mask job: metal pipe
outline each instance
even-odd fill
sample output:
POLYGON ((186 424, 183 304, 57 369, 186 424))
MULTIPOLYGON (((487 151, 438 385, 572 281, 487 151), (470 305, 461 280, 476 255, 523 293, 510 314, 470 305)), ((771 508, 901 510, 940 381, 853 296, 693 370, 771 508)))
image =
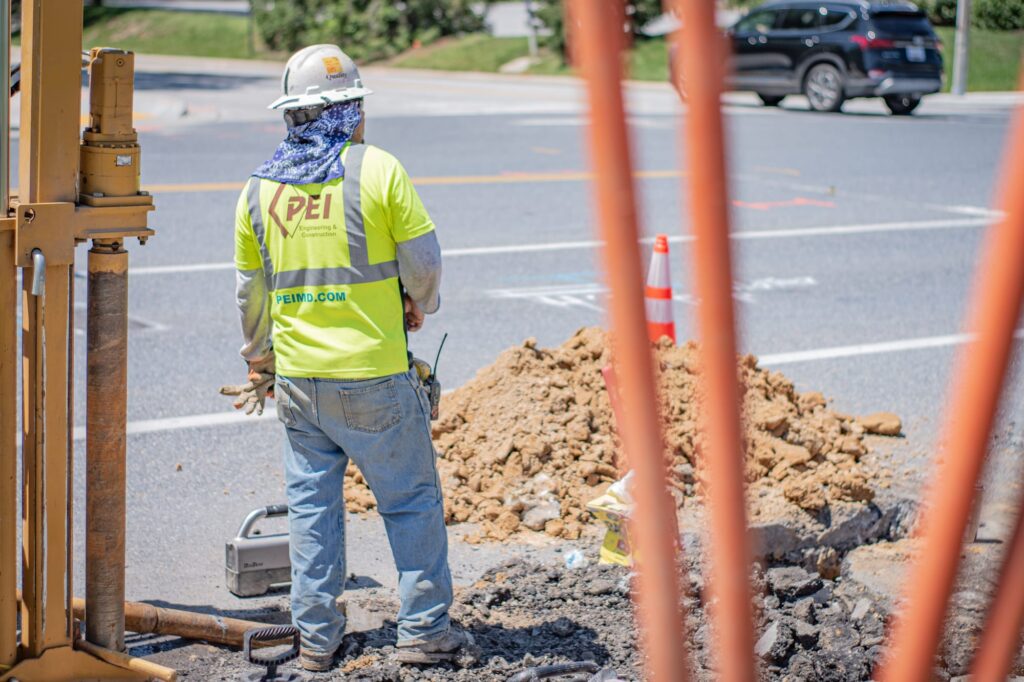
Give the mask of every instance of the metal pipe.
POLYGON ((631 158, 621 89, 622 67, 622 6, 616 3, 573 0, 567 7, 578 26, 573 49, 585 76, 590 109, 589 139, 595 175, 594 193, 605 268, 612 296, 610 301, 612 352, 617 386, 624 397, 620 430, 628 462, 635 472, 633 496, 637 503, 631 530, 639 574, 639 588, 636 595, 642 638, 649 662, 649 680, 685 680, 689 675, 676 558, 678 532, 674 504, 668 492, 658 399, 644 312, 643 283, 631 158))
POLYGON ((30 292, 32 296, 39 297, 45 295, 46 267, 46 261, 45 256, 41 250, 35 249, 32 253, 32 275, 30 292))
POLYGON ((705 440, 701 460, 709 475, 708 498, 712 527, 710 589, 717 604, 712 610, 717 635, 716 660, 723 680, 744 681, 755 679, 752 624, 753 619, 749 580, 751 553, 747 531, 744 479, 745 453, 740 420, 741 394, 738 387, 729 228, 728 195, 724 131, 720 105, 725 58, 722 39, 715 25, 715 4, 710 0, 670 0, 670 9, 683 18, 682 40, 676 53, 686 81, 687 99, 685 151, 688 168, 700 170, 688 174, 692 227, 695 238, 692 257, 697 295, 701 367, 705 397, 702 424, 705 440))
POLYGON ((891 682, 906 682, 930 680, 934 658, 941 637, 949 599, 959 563, 961 544, 972 506, 972 498, 981 473, 1013 345, 1013 338, 1024 298, 1024 107, 1017 107, 1002 174, 1001 204, 1006 216, 989 231, 979 265, 966 328, 977 336, 975 341, 962 351, 952 385, 943 432, 938 442, 944 444, 941 461, 925 498, 934 501, 924 514, 922 522, 923 548, 909 577, 906 610, 896 622, 892 642, 892 651, 879 679, 891 682))
POLYGON ((1021 578, 1024 574, 1024 499, 1021 499, 1014 532, 1004 556, 999 586, 991 603, 986 625, 972 666, 970 678, 973 682, 998 682, 1006 679, 1014 658, 1019 652, 1021 630, 1024 625, 1024 582, 1021 578))
POLYGON ((958 0, 956 14, 952 81, 951 88, 951 94, 962 96, 966 94, 968 83, 969 59, 970 31, 971 0, 958 0))
MULTIPOLYGON (((125 627, 129 631, 141 634, 151 633, 174 636, 240 648, 242 647, 245 633, 252 629, 267 627, 266 623, 257 622, 159 607, 139 602, 124 602, 123 607, 125 627)), ((87 601, 76 597, 73 601, 75 618, 85 618, 87 601)))
POLYGON ((124 647, 126 476, 127 292, 128 253, 122 247, 121 242, 96 240, 88 255, 87 351, 86 486, 86 640, 110 650, 122 651, 124 647))
MULTIPOLYGON (((250 630, 268 627, 266 623, 258 622, 155 606, 150 604, 139 602, 125 602, 122 609, 125 615, 125 626, 128 631, 140 634, 159 634, 212 643, 239 648, 243 646, 245 633, 250 630)), ((72 601, 74 619, 84 620, 86 616, 87 601, 76 596, 72 601)), ((22 600, 22 593, 16 592, 16 601, 22 600)))

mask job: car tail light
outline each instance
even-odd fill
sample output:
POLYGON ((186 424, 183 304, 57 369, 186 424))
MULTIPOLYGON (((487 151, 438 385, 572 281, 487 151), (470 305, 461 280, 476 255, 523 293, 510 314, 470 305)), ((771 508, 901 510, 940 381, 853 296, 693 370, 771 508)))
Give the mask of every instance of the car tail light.
POLYGON ((868 72, 868 76, 872 78, 880 78, 884 76, 886 72, 882 69, 870 69, 868 72))
POLYGON ((850 41, 858 45, 861 50, 894 48, 895 44, 893 40, 889 39, 871 37, 860 35, 851 36, 850 41))

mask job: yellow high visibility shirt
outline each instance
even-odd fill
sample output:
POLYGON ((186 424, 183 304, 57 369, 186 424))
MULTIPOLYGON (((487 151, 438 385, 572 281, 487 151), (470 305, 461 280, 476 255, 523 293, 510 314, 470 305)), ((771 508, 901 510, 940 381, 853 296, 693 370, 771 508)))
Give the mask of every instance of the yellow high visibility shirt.
POLYGON ((241 271, 263 270, 268 293, 277 373, 286 376, 345 379, 373 378, 408 371, 407 343, 395 245, 426 234, 435 229, 404 168, 393 155, 373 146, 348 144, 342 152, 346 177, 321 184, 290 185, 252 177, 240 197, 236 208, 235 265, 241 271))

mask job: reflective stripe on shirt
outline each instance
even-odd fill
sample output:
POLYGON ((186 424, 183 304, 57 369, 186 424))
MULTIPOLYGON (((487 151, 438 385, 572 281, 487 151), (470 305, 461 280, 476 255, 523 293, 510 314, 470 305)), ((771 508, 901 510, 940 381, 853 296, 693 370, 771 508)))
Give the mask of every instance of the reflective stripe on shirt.
MULTIPOLYGON (((275 272, 266 241, 266 232, 260 198, 262 179, 255 177, 250 178, 247 190, 247 201, 253 230, 260 252, 269 291, 306 286, 350 285, 382 281, 399 275, 398 262, 394 260, 373 264, 369 263, 365 226, 361 203, 361 174, 366 145, 350 145, 345 158, 346 171, 342 187, 346 233, 350 260, 350 266, 303 269, 275 272)), ((286 185, 281 184, 278 189, 279 194, 286 185)))

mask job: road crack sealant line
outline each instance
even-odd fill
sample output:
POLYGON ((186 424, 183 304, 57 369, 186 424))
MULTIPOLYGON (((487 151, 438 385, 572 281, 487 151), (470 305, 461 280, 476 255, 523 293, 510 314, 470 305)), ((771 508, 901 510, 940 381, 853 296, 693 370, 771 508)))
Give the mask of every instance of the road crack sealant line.
MULTIPOLYGON (((931 349, 962 345, 972 340, 972 334, 956 334, 816 349, 783 353, 760 355, 759 362, 765 366, 775 366, 805 362, 931 349)), ((127 434, 132 435, 218 426, 229 426, 247 423, 267 423, 277 420, 276 411, 268 410, 259 416, 246 414, 240 411, 189 415, 185 416, 134 421, 127 423, 127 434)), ((85 439, 85 426, 75 426, 74 431, 75 440, 85 439)), ((1024 340, 1024 329, 1016 331, 1015 339, 1024 340)), ((454 389, 447 389, 445 393, 449 393, 454 389)))
MULTIPOLYGON (((919 221, 907 221, 767 230, 751 230, 735 232, 730 236, 736 241, 743 241, 841 236, 863 234, 883 234, 905 232, 975 228, 988 226, 991 222, 990 218, 965 218, 919 221)), ((556 251, 596 249, 604 246, 600 240, 579 240, 572 241, 469 247, 442 249, 442 256, 448 258, 556 251)), ((131 276, 143 276, 231 270, 235 267, 233 262, 213 262, 188 264, 133 267, 128 271, 131 276)), ((694 238, 689 235, 670 235, 668 241, 675 244, 690 243, 694 238)), ((651 237, 640 240, 644 244, 652 244, 655 238, 651 237)))

